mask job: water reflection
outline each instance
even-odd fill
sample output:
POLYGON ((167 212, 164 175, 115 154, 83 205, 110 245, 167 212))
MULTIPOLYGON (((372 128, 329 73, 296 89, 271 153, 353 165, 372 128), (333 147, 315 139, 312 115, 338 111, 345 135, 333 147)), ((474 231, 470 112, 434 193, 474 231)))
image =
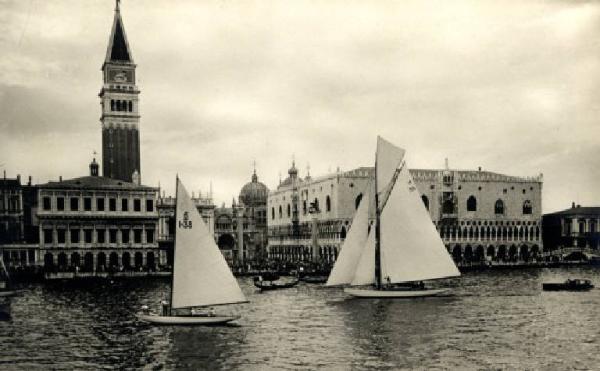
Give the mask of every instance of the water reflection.
POLYGON ((594 368, 600 361, 597 309, 600 305, 600 289, 585 293, 541 292, 541 283, 545 281, 561 281, 569 277, 582 277, 600 284, 600 270, 587 268, 473 272, 449 283, 455 286, 451 296, 410 300, 350 299, 339 289, 329 289, 316 285, 301 284, 288 290, 259 293, 249 279, 241 279, 240 284, 251 303, 223 308, 224 312, 239 314, 243 317, 231 326, 207 327, 161 327, 140 323, 134 316, 142 304, 158 310, 158 301, 169 292, 168 280, 124 281, 111 284, 99 282, 88 287, 69 284, 32 284, 25 287, 25 292, 11 301, 13 319, 0 322, 0 368, 6 365, 27 368, 43 366, 72 369, 104 368, 207 369, 387 369, 410 368, 445 369, 537 369, 594 368))

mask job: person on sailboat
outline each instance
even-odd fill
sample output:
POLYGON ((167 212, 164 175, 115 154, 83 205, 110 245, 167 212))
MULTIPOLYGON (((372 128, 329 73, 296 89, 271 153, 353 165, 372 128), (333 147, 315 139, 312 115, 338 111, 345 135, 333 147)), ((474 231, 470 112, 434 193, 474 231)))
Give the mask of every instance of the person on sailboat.
POLYGON ((161 303, 161 312, 163 316, 168 316, 169 314, 169 304, 166 300, 162 300, 161 303))

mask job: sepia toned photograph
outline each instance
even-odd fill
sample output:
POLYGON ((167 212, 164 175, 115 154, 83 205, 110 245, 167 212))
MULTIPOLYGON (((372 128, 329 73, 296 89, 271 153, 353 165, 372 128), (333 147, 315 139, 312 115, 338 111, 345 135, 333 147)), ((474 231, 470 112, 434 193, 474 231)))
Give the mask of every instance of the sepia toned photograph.
POLYGON ((599 370, 600 364, 600 144, 600 2, 556 0, 363 1, 359 0, 0 0, 0 370, 599 370))

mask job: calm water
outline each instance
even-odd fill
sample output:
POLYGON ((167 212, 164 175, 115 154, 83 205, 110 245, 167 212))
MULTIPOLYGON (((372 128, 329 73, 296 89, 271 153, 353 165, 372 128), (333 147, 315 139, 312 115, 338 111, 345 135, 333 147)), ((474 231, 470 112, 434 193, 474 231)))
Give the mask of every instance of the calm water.
POLYGON ((293 289, 262 293, 256 292, 249 278, 239 280, 251 303, 220 309, 244 316, 234 325, 219 327, 155 327, 138 322, 133 315, 143 303, 157 309, 158 298, 168 291, 168 280, 131 281, 84 289, 53 284, 28 285, 25 293, 12 301, 13 320, 0 323, 0 369, 89 369, 93 368, 200 369, 390 369, 409 368, 450 369, 591 369, 600 367, 600 288, 587 293, 541 292, 541 283, 571 277, 588 278, 600 286, 600 268, 583 268, 500 271, 470 273, 448 283, 455 287, 451 296, 404 301, 349 299, 338 289, 327 289, 317 285, 301 284, 293 289))

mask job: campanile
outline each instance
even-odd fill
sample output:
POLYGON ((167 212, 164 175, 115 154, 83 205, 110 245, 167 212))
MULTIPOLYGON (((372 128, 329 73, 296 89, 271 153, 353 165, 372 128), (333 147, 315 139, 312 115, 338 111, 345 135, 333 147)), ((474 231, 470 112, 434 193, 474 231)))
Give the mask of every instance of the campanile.
POLYGON ((140 92, 136 84, 136 67, 128 43, 120 12, 119 1, 117 0, 112 28, 105 59, 102 66, 103 78, 103 85, 99 95, 101 102, 102 114, 100 118, 102 129, 102 154, 103 176, 130 182, 141 182, 139 126, 140 117, 138 109, 139 97, 140 92))

